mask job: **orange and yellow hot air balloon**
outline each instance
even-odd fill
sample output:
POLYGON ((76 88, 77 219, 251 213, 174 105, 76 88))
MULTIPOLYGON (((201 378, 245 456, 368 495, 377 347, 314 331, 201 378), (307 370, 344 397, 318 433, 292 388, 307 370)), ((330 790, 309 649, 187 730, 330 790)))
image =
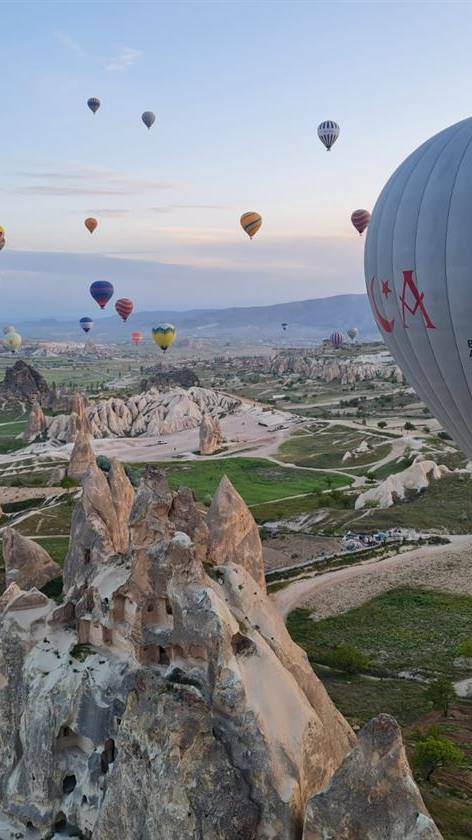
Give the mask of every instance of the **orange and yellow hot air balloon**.
POLYGON ((85 226, 92 235, 98 225, 98 220, 92 217, 87 217, 84 222, 85 226))
POLYGON ((260 228, 262 224, 262 218, 259 213, 252 211, 248 211, 241 216, 240 223, 243 229, 248 235, 251 240, 260 228))

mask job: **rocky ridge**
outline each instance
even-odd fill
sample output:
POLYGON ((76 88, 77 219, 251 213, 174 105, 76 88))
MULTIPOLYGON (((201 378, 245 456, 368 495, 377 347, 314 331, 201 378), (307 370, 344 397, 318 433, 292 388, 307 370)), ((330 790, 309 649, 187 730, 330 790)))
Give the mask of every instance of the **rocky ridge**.
POLYGON ((282 351, 274 355, 269 364, 270 372, 278 376, 297 374, 305 378, 319 380, 326 383, 336 382, 347 385, 362 381, 367 381, 377 379, 391 379, 395 382, 402 382, 402 374, 399 368, 392 363, 390 364, 359 361, 355 359, 342 359, 321 357, 318 351, 303 354, 299 352, 289 351, 282 351))
POLYGON ((358 496, 355 503, 355 509, 362 509, 370 506, 385 509, 404 499, 408 493, 418 493, 427 488, 432 481, 440 479, 449 473, 449 469, 443 465, 439 466, 433 460, 423 460, 419 458, 404 470, 398 473, 390 475, 377 486, 369 489, 358 496))
MULTIPOLYGON (((279 614, 265 592, 258 531, 247 507, 226 478, 221 482, 206 523, 189 489, 170 490, 164 472, 148 466, 136 494, 119 462, 113 461, 107 476, 92 463, 82 479, 83 491, 73 513, 70 549, 64 566, 64 598, 59 605, 34 588, 25 591, 13 582, 0 599, 0 806, 12 826, 27 827, 30 840, 60 833, 102 840, 301 840, 305 821, 305 840, 318 836, 306 833, 321 825, 321 838, 333 837, 331 809, 319 818, 316 803, 343 774, 356 738, 312 670, 304 652, 292 641, 279 614)), ((382 840, 396 840, 397 834, 383 834, 384 811, 372 809, 372 790, 382 788, 387 814, 389 789, 398 790, 398 773, 379 762, 377 745, 362 741, 362 772, 356 777, 354 760, 349 764, 350 786, 357 789, 356 814, 366 813, 382 840)), ((410 795, 405 807, 398 799, 399 825, 406 825, 413 801, 424 811, 405 760, 401 761, 402 780, 410 795)), ((409 840, 426 836, 410 832, 409 840)))

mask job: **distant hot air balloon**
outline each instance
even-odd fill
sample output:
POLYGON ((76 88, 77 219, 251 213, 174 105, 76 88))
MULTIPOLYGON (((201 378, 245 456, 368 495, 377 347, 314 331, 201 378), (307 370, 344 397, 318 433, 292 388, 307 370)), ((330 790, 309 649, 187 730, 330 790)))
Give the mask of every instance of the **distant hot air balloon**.
POLYGON ((131 314, 134 307, 133 303, 130 299, 126 298, 121 298, 116 301, 115 305, 115 309, 120 317, 125 322, 131 314))
POLYGON ((97 302, 101 309, 104 309, 114 292, 114 287, 109 281, 94 281, 90 287, 90 293, 94 300, 97 302))
POLYGON ((95 325, 94 324, 93 320, 89 317, 86 316, 81 318, 79 322, 82 329, 87 335, 93 327, 95 325))
POLYGON ((164 323, 155 328, 152 329, 152 334, 154 342, 165 352, 174 342, 176 338, 176 329, 172 324, 164 323))
POLYGON ((242 215, 240 219, 240 223, 243 229, 248 235, 251 240, 260 228, 262 224, 262 217, 256 212, 252 211, 248 211, 242 215))
POLYGON ((4 227, 0 226, 0 250, 2 250, 6 243, 4 227))
POLYGON ((282 322, 281 324, 283 331, 286 331, 288 326, 288 323, 286 322, 282 322))
POLYGON ((101 103, 99 99, 95 97, 92 97, 88 99, 87 104, 90 110, 95 114, 98 110, 100 107, 101 103))
POLYGON ((413 152, 391 176, 376 203, 368 229, 365 250, 365 276, 368 295, 375 319, 387 346, 412 387, 468 457, 472 458, 472 306, 471 284, 472 270, 472 118, 467 118, 438 133, 413 152))
POLYGON ((84 222, 85 226, 92 235, 94 231, 98 226, 98 222, 95 218, 91 217, 87 217, 84 222))
POLYGON ((333 346, 337 349, 343 344, 343 336, 340 332, 336 331, 331 334, 330 339, 331 342, 333 346))
POLYGON ((154 123, 156 119, 156 118, 155 114, 151 111, 145 111, 142 115, 142 120, 145 125, 148 129, 150 129, 154 123))
POLYGON ((358 336, 359 332, 358 328, 354 327, 347 330, 347 334, 351 341, 354 341, 357 336, 358 336))
POLYGON ((131 337, 132 343, 136 346, 140 345, 142 342, 144 337, 142 333, 138 331, 134 331, 136 332, 132 332, 131 337))
POLYGON ((4 344, 12 353, 16 353, 21 349, 22 343, 22 338, 20 334, 16 331, 12 331, 7 333, 4 339, 4 344))
POLYGON ((353 225, 359 233, 361 235, 367 227, 369 223, 371 216, 370 212, 366 210, 362 209, 358 209, 353 212, 351 216, 351 221, 353 225))
POLYGON ((9 333, 14 332, 16 331, 14 326, 10 325, 8 325, 3 328, 3 332, 6 336, 9 333))
POLYGON ((319 124, 317 131, 318 136, 320 140, 329 152, 331 148, 338 138, 340 132, 340 128, 338 124, 331 120, 327 120, 319 124))

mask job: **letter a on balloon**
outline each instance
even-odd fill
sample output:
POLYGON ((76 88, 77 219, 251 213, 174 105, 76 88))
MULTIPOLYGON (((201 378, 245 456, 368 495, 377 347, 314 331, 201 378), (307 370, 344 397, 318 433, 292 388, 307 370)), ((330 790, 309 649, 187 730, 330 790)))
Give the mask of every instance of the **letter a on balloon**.
POLYGON ((436 328, 429 316, 424 303, 424 293, 419 291, 414 278, 414 272, 411 270, 403 271, 403 285, 402 292, 400 296, 400 300, 402 305, 402 312, 403 326, 407 329, 406 314, 407 310, 411 315, 415 316, 419 308, 424 320, 425 325, 427 329, 434 329, 436 328), (414 305, 410 307, 410 301, 414 305))

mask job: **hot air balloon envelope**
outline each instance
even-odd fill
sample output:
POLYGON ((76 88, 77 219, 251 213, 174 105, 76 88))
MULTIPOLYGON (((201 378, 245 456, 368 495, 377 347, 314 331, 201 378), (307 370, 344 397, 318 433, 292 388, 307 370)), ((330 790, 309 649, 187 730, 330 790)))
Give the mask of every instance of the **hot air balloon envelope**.
POLYGON ((148 129, 150 129, 154 122, 155 122, 156 118, 155 114, 151 111, 145 111, 142 115, 142 120, 148 129))
POLYGON ((3 332, 6 336, 8 333, 15 332, 16 332, 15 327, 11 325, 7 325, 3 328, 3 332))
POLYGON ((93 328, 94 324, 93 320, 89 317, 82 317, 79 322, 82 329, 86 334, 89 333, 92 328, 93 328))
POLYGON ((165 323, 167 324, 162 324, 157 327, 152 329, 152 334, 154 342, 165 352, 174 343, 176 336, 176 330, 174 325, 165 323))
POLYGON ((340 347, 343 343, 343 336, 340 332, 336 331, 331 334, 330 339, 331 342, 336 349, 340 347))
POLYGON ((338 124, 331 120, 327 120, 321 123, 320 123, 317 129, 317 133, 320 140, 326 148, 328 153, 340 134, 340 128, 338 124))
POLYGON ((20 334, 15 331, 6 334, 4 341, 4 345, 13 353, 15 353, 19 351, 22 345, 22 338, 20 334))
POLYGON ((283 321, 281 325, 283 330, 286 331, 288 326, 288 323, 284 322, 283 321))
POLYGON ((115 305, 115 309, 123 321, 126 322, 126 321, 133 311, 134 306, 132 300, 125 298, 121 298, 116 301, 115 305))
POLYGON ((142 344, 143 338, 144 338, 142 333, 138 331, 134 331, 136 332, 132 332, 131 337, 132 343, 136 346, 138 346, 141 342, 142 344))
POLYGON ((362 209, 358 209, 353 212, 351 216, 351 221, 353 225, 359 233, 361 235, 367 227, 369 223, 371 216, 370 212, 366 210, 362 209))
POLYGON ((0 250, 2 250, 6 243, 5 235, 5 231, 3 227, 1 225, 0 227, 0 250))
POLYGON ((248 211, 242 215, 240 219, 240 223, 243 229, 248 235, 251 240, 258 231, 262 225, 262 218, 259 213, 252 211, 248 211))
POLYGON ((358 328, 353 327, 347 330, 347 334, 348 336, 352 341, 358 336, 359 332, 358 328))
POLYGON ((92 97, 88 99, 87 104, 90 110, 95 114, 98 110, 99 109, 101 104, 99 99, 95 97, 92 97))
POLYGON ((107 281, 94 281, 90 287, 90 293, 94 300, 97 302, 101 309, 104 309, 106 305, 113 295, 114 291, 113 285, 107 281))
POLYGON ((467 455, 472 458, 472 301, 471 288, 472 266, 472 118, 468 118, 435 135, 410 155, 389 179, 376 203, 368 229, 365 250, 365 276, 370 303, 379 329, 389 349, 413 388, 467 455))
POLYGON ((84 222, 85 226, 89 231, 92 234, 97 227, 98 226, 98 222, 95 218, 91 217, 87 217, 84 222))

